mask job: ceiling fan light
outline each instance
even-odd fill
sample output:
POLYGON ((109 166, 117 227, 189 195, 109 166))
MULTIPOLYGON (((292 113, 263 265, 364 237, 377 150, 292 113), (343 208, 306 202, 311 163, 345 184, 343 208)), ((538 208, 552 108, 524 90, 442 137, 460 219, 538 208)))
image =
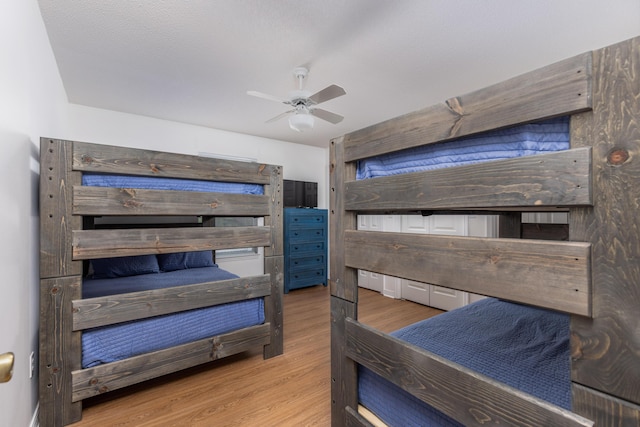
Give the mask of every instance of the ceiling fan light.
POLYGON ((314 125, 314 118, 311 114, 303 113, 297 113, 299 114, 294 114, 289 117, 289 124, 290 128, 296 131, 301 132, 306 131, 304 130, 312 129, 314 125))

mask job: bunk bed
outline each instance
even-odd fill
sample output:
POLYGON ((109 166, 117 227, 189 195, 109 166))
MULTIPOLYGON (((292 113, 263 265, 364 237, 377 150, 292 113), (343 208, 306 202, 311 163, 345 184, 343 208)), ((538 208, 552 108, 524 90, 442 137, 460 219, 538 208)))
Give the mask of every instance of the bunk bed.
POLYGON ((202 157, 47 138, 41 138, 40 211, 40 327, 39 415, 41 426, 62 426, 81 420, 83 399, 251 349, 262 348, 265 360, 283 353, 282 308, 283 261, 282 226, 282 172, 279 166, 202 157), (215 261, 215 250, 264 247, 264 274, 242 278, 219 268, 215 261), (218 217, 264 218, 262 226, 221 226, 218 217))
POLYGON ((612 426, 640 425, 640 263, 640 230, 636 214, 640 206, 640 166, 636 158, 640 151, 640 37, 574 57, 489 87, 331 140, 330 270, 332 342, 332 426, 404 425, 449 425, 612 426), (357 321, 357 269, 429 283, 491 297, 386 335, 357 321), (398 153, 429 147, 428 151, 514 129, 548 121, 567 120, 569 145, 543 154, 525 152, 503 158, 489 156, 462 163, 454 161, 444 167, 409 169, 370 178, 363 165, 371 159, 381 164, 398 153), (358 213, 462 214, 471 212, 500 215, 499 238, 420 235, 356 230, 358 213), (569 240, 521 240, 522 212, 553 212, 568 211, 569 240), (499 359, 494 349, 534 365, 538 370, 513 380, 507 370, 521 371, 516 361, 507 359, 496 367, 486 367, 499 359), (523 381, 541 376, 540 383, 524 385, 523 381), (376 400, 391 407, 389 412, 376 406, 376 400), (385 395, 370 396, 384 389, 392 390, 385 395))

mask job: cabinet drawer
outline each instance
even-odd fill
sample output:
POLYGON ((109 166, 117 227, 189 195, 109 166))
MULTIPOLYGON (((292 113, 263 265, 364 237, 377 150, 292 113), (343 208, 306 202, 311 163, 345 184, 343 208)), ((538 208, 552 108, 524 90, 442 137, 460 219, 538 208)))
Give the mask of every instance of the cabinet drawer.
POLYGON ((323 268, 325 264, 325 256, 323 253, 319 253, 319 254, 301 257, 291 258, 289 262, 290 270, 293 271, 297 271, 305 269, 310 269, 323 268))
POLYGON ((294 214, 289 217, 290 226, 294 226, 300 224, 307 226, 313 224, 319 224, 323 225, 325 221, 325 215, 319 214, 312 214, 300 215, 294 214))
POLYGON ((317 242, 312 242, 292 244, 288 246, 290 256, 296 256, 297 253, 314 252, 319 251, 326 252, 326 243, 322 241, 317 242))
POLYGON ((288 236, 290 242, 307 241, 326 240, 326 228, 308 228, 306 229, 293 229, 289 231, 288 236))
POLYGON ((326 272, 325 268, 318 268, 310 270, 305 270, 296 272, 290 271, 289 276, 291 285, 293 286, 297 283, 303 283, 319 284, 324 282, 326 277, 326 272))

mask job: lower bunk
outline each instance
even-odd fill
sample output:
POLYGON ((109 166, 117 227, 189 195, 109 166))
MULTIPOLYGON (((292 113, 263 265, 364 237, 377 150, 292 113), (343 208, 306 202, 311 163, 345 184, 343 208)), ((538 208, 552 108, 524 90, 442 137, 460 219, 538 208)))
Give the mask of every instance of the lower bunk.
POLYGON ((270 296, 271 284, 269 275, 241 278, 213 264, 211 251, 135 256, 92 260, 89 276, 82 280, 82 299, 73 301, 73 319, 74 329, 81 332, 81 369, 72 372, 72 402, 77 401, 172 372, 270 343, 270 324, 266 322, 264 298, 270 296))
MULTIPOLYGON (((392 333, 391 337, 409 345, 418 353, 426 352, 436 360, 447 360, 449 365, 459 365, 461 369, 475 371, 475 376, 489 383, 497 381, 514 390, 529 400, 568 414, 571 408, 570 354, 569 337, 569 315, 487 297, 477 302, 414 324, 392 333)), ((469 424, 459 422, 447 414, 456 413, 456 419, 474 418, 476 423, 511 425, 525 420, 501 419, 499 414, 491 414, 474 403, 483 399, 482 391, 472 389, 455 391, 466 395, 461 400, 468 399, 471 404, 468 408, 447 406, 440 411, 422 400, 439 404, 438 389, 443 383, 415 382, 415 378, 421 379, 419 372, 422 365, 415 362, 404 367, 399 364, 408 360, 389 358, 389 365, 377 352, 386 352, 383 347, 376 351, 369 347, 366 351, 353 349, 364 364, 358 368, 358 397, 361 414, 373 413, 375 422, 390 426, 432 426, 457 427, 469 424), (394 379, 393 383, 375 373, 380 371, 394 379), (459 415, 462 410, 468 412, 464 417, 459 415), (417 372, 408 372, 413 365, 417 372), (408 374, 417 374, 412 380, 408 374)), ((446 374, 434 367, 435 371, 425 375, 438 377, 446 374)), ((560 425, 550 418, 538 425, 560 425)))
POLYGON ((570 345, 569 340, 569 315, 548 310, 486 297, 474 303, 414 324, 387 335, 352 320, 346 320, 346 352, 358 365, 358 408, 347 408, 346 413, 353 425, 412 426, 524 425, 591 425, 590 421, 571 413, 570 345), (513 416, 513 407, 521 408, 520 415, 513 416))
MULTIPOLYGON (((207 307, 193 309, 136 320, 128 321, 84 330, 82 334, 82 368, 88 368, 212 337, 240 329, 263 324, 265 320, 263 297, 227 302, 207 307)), ((96 298, 117 298, 123 294, 146 292, 169 288, 181 287, 178 292, 188 292, 188 285, 223 281, 229 286, 238 276, 220 268, 213 263, 210 251, 199 252, 166 254, 158 256, 151 255, 116 258, 105 260, 93 260, 92 266, 100 266, 100 274, 93 273, 91 277, 84 280, 82 307, 96 305, 96 298)))

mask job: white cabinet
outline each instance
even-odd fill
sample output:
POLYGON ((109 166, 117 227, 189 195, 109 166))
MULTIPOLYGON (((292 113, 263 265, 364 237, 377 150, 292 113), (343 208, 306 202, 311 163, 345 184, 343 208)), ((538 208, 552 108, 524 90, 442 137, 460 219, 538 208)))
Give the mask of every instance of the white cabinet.
MULTIPOLYGON (((497 217, 481 215, 435 215, 431 216, 409 215, 358 215, 358 230, 364 230, 405 232, 405 233, 487 237, 497 236, 497 217)), ((481 298, 481 296, 425 283, 392 277, 366 271, 358 270, 358 286, 378 291, 389 297, 406 299, 445 310, 450 310, 467 304, 481 298)))
MULTIPOLYGON (((358 270, 358 286, 379 292, 386 296, 393 298, 401 298, 400 279, 395 277, 388 276, 363 270, 358 270)), ((400 217, 395 215, 358 215, 358 230, 375 231, 400 231, 400 217)))

